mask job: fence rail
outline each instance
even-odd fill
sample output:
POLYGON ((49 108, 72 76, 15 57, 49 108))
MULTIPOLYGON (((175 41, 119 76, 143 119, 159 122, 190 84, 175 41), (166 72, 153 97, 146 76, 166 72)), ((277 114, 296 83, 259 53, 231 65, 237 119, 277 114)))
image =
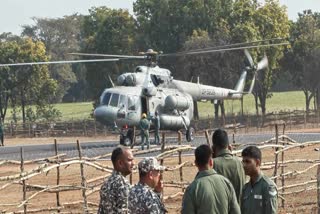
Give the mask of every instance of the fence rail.
MULTIPOLYGON (((281 122, 287 124, 289 129, 296 128, 306 128, 310 127, 315 128, 319 128, 320 118, 320 113, 312 111, 308 112, 296 110, 294 111, 287 111, 273 112, 266 114, 264 118, 254 115, 241 115, 237 114, 227 115, 224 119, 218 118, 210 118, 198 120, 192 122, 196 129, 196 130, 211 129, 216 126, 220 127, 222 126, 226 128, 247 130, 251 128, 256 128, 257 130, 266 129, 275 123, 281 122)), ((88 119, 86 120, 71 121, 43 122, 38 122, 16 123, 12 122, 4 124, 4 130, 6 137, 32 137, 65 136, 85 136, 108 135, 114 132, 111 127, 107 127, 92 119, 88 119)))
MULTIPOLYGON (((55 140, 55 156, 42 159, 27 161, 23 161, 23 148, 21 151, 21 161, 5 160, 0 162, 0 172, 2 167, 15 166, 20 166, 20 171, 14 173, 11 169, 9 175, 0 175, 0 195, 10 192, 10 189, 14 186, 22 189, 21 201, 16 196, 16 201, 0 201, 0 213, 37 213, 53 211, 67 213, 71 213, 77 210, 86 213, 96 212, 98 205, 97 200, 99 196, 98 192, 103 181, 110 176, 112 172, 112 168, 106 164, 101 163, 101 158, 111 157, 111 153, 109 153, 91 158, 83 157, 79 140, 77 143, 78 158, 65 158, 65 154, 59 154, 57 143, 55 140), (62 182, 63 178, 69 174, 69 168, 80 166, 76 169, 79 178, 77 183, 74 182, 66 184, 62 182), (51 200, 56 202, 55 206, 45 207, 41 206, 41 203, 37 203, 43 194, 52 194, 51 200), (71 198, 62 197, 63 193, 75 191, 80 193, 82 200, 71 198), (34 183, 36 178, 42 180, 39 176, 51 176, 48 183, 34 183), (95 173, 100 171, 100 175, 95 173)), ((257 143, 258 147, 262 150, 264 156, 269 157, 263 162, 262 169, 275 180, 280 178, 282 182, 278 184, 280 208, 287 210, 292 210, 290 203, 293 197, 298 197, 298 195, 319 190, 319 175, 314 171, 320 168, 320 155, 309 155, 307 159, 296 158, 296 154, 319 145, 320 141, 314 142, 299 143, 294 141, 285 135, 280 135, 276 133, 276 137, 264 142, 257 143), (281 154, 281 159, 277 156, 281 154)), ((187 145, 181 145, 182 134, 178 132, 177 145, 166 145, 165 133, 162 137, 162 144, 161 148, 154 148, 144 151, 133 149, 134 155, 153 154, 156 152, 162 152, 155 157, 163 164, 166 164, 166 170, 162 176, 164 183, 164 195, 163 199, 168 206, 173 209, 178 210, 181 203, 172 205, 172 201, 176 203, 177 198, 181 198, 186 187, 192 180, 194 176, 189 174, 196 171, 193 162, 193 158, 189 156, 184 156, 185 152, 194 150, 195 147, 187 145)), ((316 207, 318 202, 315 199, 298 204, 294 204, 295 208, 300 207, 305 210, 307 206, 316 207)), ((237 146, 233 152, 235 155, 240 154, 242 150, 242 146, 237 146)), ((132 176, 137 176, 136 169, 132 176)), ((207 143, 210 144, 210 140, 207 136, 207 143)), ((274 129, 278 132, 278 128, 274 129)))

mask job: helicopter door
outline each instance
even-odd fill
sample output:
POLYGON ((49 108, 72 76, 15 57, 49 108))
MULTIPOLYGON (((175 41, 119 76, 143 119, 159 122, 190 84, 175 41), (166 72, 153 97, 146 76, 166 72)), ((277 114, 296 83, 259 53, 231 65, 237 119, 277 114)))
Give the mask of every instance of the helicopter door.
POLYGON ((146 113, 147 115, 148 111, 147 106, 147 101, 146 97, 141 97, 141 105, 142 109, 141 107, 141 113, 146 113))

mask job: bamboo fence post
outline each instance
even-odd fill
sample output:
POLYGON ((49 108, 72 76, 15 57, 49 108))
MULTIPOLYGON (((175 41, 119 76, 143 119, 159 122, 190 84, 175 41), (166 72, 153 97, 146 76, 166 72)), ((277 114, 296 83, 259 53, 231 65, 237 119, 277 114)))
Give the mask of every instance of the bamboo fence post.
MULTIPOLYGON (((179 130, 178 132, 178 145, 181 145, 182 143, 182 134, 179 130)), ((183 167, 179 168, 180 177, 180 181, 183 182, 183 167)), ((179 165, 182 164, 182 152, 180 151, 177 153, 179 154, 178 159, 179 157, 179 165)), ((184 187, 182 184, 182 190, 184 193, 184 187)))
MULTIPOLYGON (((275 166, 273 176, 277 176, 278 162, 278 153, 276 153, 275 156, 275 166)), ((279 137, 278 128, 278 124, 275 124, 276 138, 275 136, 276 140, 275 138, 276 142, 276 145, 278 145, 278 135, 279 137)), ((277 184, 277 178, 274 179, 275 184, 277 184)), ((278 148, 276 148, 276 151, 278 151, 278 148)))
MULTIPOLYGON (((284 150, 281 154, 281 164, 282 162, 281 171, 281 175, 285 175, 284 174, 285 172, 284 159, 285 159, 284 156, 285 155, 284 152, 284 150)), ((285 141, 284 137, 285 133, 286 125, 284 122, 283 127, 283 131, 282 135, 283 135, 282 139, 283 143, 283 146, 285 146, 285 142, 283 141, 285 141)), ((283 190, 282 188, 282 192, 284 195, 285 189, 283 188, 285 185, 285 180, 284 176, 282 176, 281 180, 282 186, 283 190)), ((282 208, 286 207, 285 206, 285 201, 283 197, 281 200, 282 204, 282 208)))
POLYGON ((205 130, 205 135, 207 142, 207 143, 210 147, 210 143, 209 134, 208 130, 205 130))
MULTIPOLYGON (((60 163, 58 153, 58 148, 57 141, 58 140, 54 139, 55 153, 55 154, 57 157, 57 161, 58 165, 60 163)), ((58 191, 56 193, 56 201, 57 207, 60 207, 60 202, 59 187, 58 187, 58 191)), ((60 184, 60 167, 57 167, 57 183, 56 181, 57 186, 61 185, 60 184)), ((56 211, 59 213, 60 213, 60 210, 56 211)))
MULTIPOLYGON (((80 170, 81 178, 82 194, 84 203, 83 207, 84 205, 84 213, 89 213, 88 211, 88 207, 86 193, 86 181, 84 173, 84 164, 80 162, 80 170)), ((80 143, 78 139, 77 141, 77 147, 79 155, 79 160, 82 161, 82 153, 80 143)))
POLYGON ((320 214, 320 165, 318 165, 317 172, 317 198, 318 200, 317 199, 318 207, 318 214, 320 214))
MULTIPOLYGON (((20 149, 21 160, 21 164, 20 166, 21 176, 24 172, 24 150, 22 146, 20 149)), ((23 201, 27 200, 26 199, 26 186, 25 179, 22 179, 23 195, 23 201)), ((24 213, 26 214, 27 212, 27 204, 25 204, 23 205, 24 209, 24 213)))

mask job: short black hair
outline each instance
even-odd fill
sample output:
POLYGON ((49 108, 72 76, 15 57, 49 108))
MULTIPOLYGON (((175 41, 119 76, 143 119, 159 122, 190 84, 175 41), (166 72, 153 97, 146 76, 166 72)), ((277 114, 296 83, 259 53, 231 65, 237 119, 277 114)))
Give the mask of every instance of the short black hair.
POLYGON ((226 131, 222 129, 218 129, 213 133, 212 138, 212 142, 213 146, 214 146, 220 149, 224 149, 228 147, 229 143, 228 135, 226 131))
POLYGON ((212 150, 209 145, 205 144, 203 144, 196 148, 195 153, 195 160, 198 166, 204 166, 208 164, 210 159, 212 156, 212 150))
POLYGON ((124 149, 122 147, 118 147, 114 149, 111 156, 111 160, 114 167, 115 167, 115 165, 117 161, 122 156, 124 152, 124 149))
POLYGON ((247 157, 251 158, 258 159, 261 161, 262 159, 262 155, 261 151, 258 147, 254 146, 249 146, 245 148, 242 152, 242 157, 247 157))

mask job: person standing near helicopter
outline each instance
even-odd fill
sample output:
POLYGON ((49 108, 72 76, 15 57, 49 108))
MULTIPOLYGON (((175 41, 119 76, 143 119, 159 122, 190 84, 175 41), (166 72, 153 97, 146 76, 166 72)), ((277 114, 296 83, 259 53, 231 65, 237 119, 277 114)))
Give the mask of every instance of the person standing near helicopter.
POLYGON ((141 149, 144 150, 144 145, 146 140, 147 148, 148 149, 150 148, 149 135, 150 123, 148 119, 147 120, 147 116, 145 112, 144 114, 143 112, 142 117, 139 124, 140 125, 141 133, 141 149))
POLYGON ((155 115, 153 119, 154 126, 155 130, 155 144, 160 144, 160 137, 159 133, 160 127, 160 118, 158 112, 159 111, 155 111, 155 115))

